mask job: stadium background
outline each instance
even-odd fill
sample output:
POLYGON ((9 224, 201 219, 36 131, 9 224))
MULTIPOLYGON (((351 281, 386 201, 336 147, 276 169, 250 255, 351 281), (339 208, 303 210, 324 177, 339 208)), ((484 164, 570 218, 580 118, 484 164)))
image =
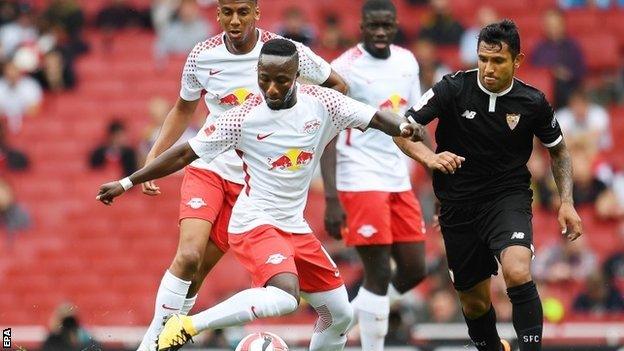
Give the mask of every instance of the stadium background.
MULTIPOLYGON (((124 157, 105 157, 107 163, 98 169, 90 166, 92 151, 105 140, 112 120, 126 126, 125 144, 137 150, 138 164, 162 116, 178 96, 180 75, 186 55, 162 49, 168 19, 154 29, 150 17, 156 7, 180 1, 38 0, 26 1, 0 0, 0 45, 5 44, 0 58, 6 67, 10 61, 37 77, 46 90, 40 102, 26 106, 21 121, 0 107, 3 124, 0 143, 0 214, 3 234, 0 255, 0 328, 11 328, 13 348, 38 349, 49 333, 58 331, 60 318, 75 314, 81 325, 80 333, 88 333, 107 349, 133 349, 151 318, 155 293, 160 279, 176 249, 179 173, 158 182, 164 194, 150 199, 134 189, 108 209, 94 200, 99 184, 122 176, 124 157), (7 52, 7 27, 16 23, 34 28, 7 52), (30 162, 16 162, 15 149, 24 153, 30 162), (111 11, 100 12, 115 3, 111 11), (72 87, 72 68, 76 83, 72 87)), ((580 129, 573 148, 581 156, 575 162, 580 174, 575 180, 586 233, 582 246, 558 252, 558 225, 553 207, 557 199, 547 200, 551 186, 543 152, 538 150, 532 160, 536 197, 534 226, 537 255, 550 257, 540 263, 540 289, 548 323, 545 330, 549 350, 617 350, 624 342, 624 307, 616 301, 624 289, 623 263, 624 249, 624 197, 621 186, 624 163, 624 108, 623 102, 624 58, 624 4, 620 1, 565 1, 545 0, 505 1, 448 0, 446 14, 435 17, 433 8, 444 9, 446 1, 396 0, 403 44, 414 51, 420 61, 425 87, 442 72, 465 67, 456 38, 441 37, 424 30, 436 22, 453 34, 455 20, 465 29, 479 25, 477 11, 487 5, 501 18, 512 18, 520 28, 523 50, 529 57, 518 73, 521 78, 543 90, 552 102, 557 93, 556 67, 531 65, 531 55, 544 37, 544 17, 551 9, 560 9, 570 37, 578 44, 585 66, 577 86, 608 113, 610 126, 596 131, 590 123, 580 129), (590 308, 582 311, 579 294, 612 290, 611 296, 583 299, 590 308), (601 274, 606 261, 616 263, 615 275, 601 274), (602 145, 605 135, 611 135, 612 141, 602 145)), ((393 308, 388 344, 408 349, 464 350, 466 331, 454 296, 449 288, 439 233, 429 230, 427 255, 431 273, 426 282, 393 308)), ((310 46, 330 61, 358 38, 360 0, 261 0, 261 27, 275 32, 304 20, 299 34, 311 38, 310 46), (292 20, 283 22, 287 12, 292 20)), ((305 346, 316 315, 304 306, 296 315, 200 338, 196 346, 225 348, 248 331, 266 329, 283 336, 292 346, 305 346)), ((362 273, 356 256, 322 232, 323 196, 318 182, 312 188, 306 216, 338 262, 350 290, 356 290, 362 273)), ((201 310, 249 285, 247 275, 229 254, 207 278, 194 311, 201 310)), ((500 279, 496 279, 493 293, 504 336, 511 336, 510 309, 500 279)), ((429 220, 431 213, 431 184, 420 167, 415 167, 414 183, 429 220)), ((212 34, 218 31, 213 0, 198 1, 198 10, 212 34)), ((199 127, 206 112, 202 106, 197 113, 195 127, 199 127)), ((0 106, 8 105, 8 97, 0 94, 0 106)), ((351 344, 358 338, 354 331, 351 344)))

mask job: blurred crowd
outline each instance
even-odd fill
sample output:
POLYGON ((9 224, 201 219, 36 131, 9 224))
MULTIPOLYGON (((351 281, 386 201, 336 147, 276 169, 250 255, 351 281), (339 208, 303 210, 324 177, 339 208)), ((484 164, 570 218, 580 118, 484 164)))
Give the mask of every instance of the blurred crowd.
MULTIPOLYGON (((577 206, 590 209, 595 221, 618 227, 611 250, 605 254, 594 250, 586 238, 569 243, 562 239, 537 247, 533 270, 545 300, 545 314, 550 321, 558 322, 567 314, 602 316, 624 311, 624 166, 621 140, 624 136, 613 134, 613 125, 624 117, 624 54, 619 53, 617 67, 598 70, 589 67, 580 43, 567 29, 565 12, 585 9, 611 11, 624 9, 624 0, 558 0, 558 6, 543 13, 541 35, 526 54, 524 66, 546 72, 552 91, 549 97, 571 152, 574 169, 574 199, 577 206), (566 302, 559 291, 574 291, 573 300, 566 302)), ((152 31, 154 35, 152 64, 156 67, 166 66, 171 56, 184 57, 196 43, 217 32, 217 24, 206 16, 214 7, 214 1, 178 0, 154 0, 143 9, 126 0, 110 0, 92 16, 87 16, 78 0, 29 1, 25 0, 0 0, 0 179, 0 224, 11 240, 17 232, 27 229, 31 223, 29 211, 17 201, 16 191, 3 176, 9 172, 28 172, 31 165, 27 150, 19 150, 11 145, 11 136, 18 136, 23 125, 45 117, 41 109, 49 94, 66 94, 80 87, 81 81, 75 67, 75 62, 95 45, 113 48, 117 35, 127 30, 152 31), (90 40, 90 33, 97 33, 98 41, 90 40)), ((396 0, 422 10, 417 33, 401 27, 396 43, 411 49, 419 61, 422 90, 428 89, 444 75, 457 69, 476 67, 476 36, 481 27, 501 18, 494 8, 486 7, 475 8, 473 22, 467 23, 455 17, 449 0, 396 0)), ((428 254, 429 278, 415 294, 410 294, 392 309, 388 344, 402 344, 409 339, 410 326, 418 322, 462 322, 462 314, 450 281, 439 234, 431 234, 432 252, 428 254)), ((139 136, 129 136, 124 120, 129 116, 96 116, 110 121, 100 140, 89 146, 91 152, 85 162, 95 170, 111 166, 119 170, 119 176, 131 174, 140 166, 154 141, 175 97, 155 97, 146 103, 150 121, 139 136)), ((325 13, 320 20, 314 21, 300 7, 294 6, 283 11, 281 20, 266 28, 310 46, 329 61, 358 41, 357 32, 345 29, 345 18, 339 13, 325 13)), ((529 164, 533 177, 535 210, 547 213, 555 219, 558 201, 546 151, 537 146, 529 164)), ((511 321, 511 309, 502 280, 496 276, 493 295, 499 320, 511 321)), ((77 319, 63 318, 56 333, 61 337, 76 340, 80 335, 77 319)), ((331 243, 333 253, 342 264, 358 265, 354 255, 331 243)), ((423 190, 423 204, 432 204, 430 191, 423 190)), ((192 137, 197 129, 189 129, 182 140, 192 137)), ((535 236, 541 236, 540 227, 535 227, 535 236)), ((349 289, 357 291, 357 279, 349 289)), ((585 236, 602 235, 590 231, 585 236)))

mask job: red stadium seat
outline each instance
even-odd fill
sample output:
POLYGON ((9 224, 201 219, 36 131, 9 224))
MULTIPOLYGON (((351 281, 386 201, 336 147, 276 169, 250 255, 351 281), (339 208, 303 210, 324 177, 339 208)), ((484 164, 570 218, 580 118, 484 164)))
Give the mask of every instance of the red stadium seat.
POLYGON ((608 33, 598 33, 594 34, 587 34, 579 35, 575 37, 578 41, 585 57, 588 68, 594 71, 602 71, 611 70, 617 68, 620 63, 619 59, 618 42, 616 36, 608 33))
POLYGON ((517 73, 518 78, 519 78, 526 83, 535 87, 540 90, 546 95, 547 99, 551 102, 553 101, 554 93, 553 79, 548 69, 543 69, 533 68, 529 66, 521 66, 517 73))

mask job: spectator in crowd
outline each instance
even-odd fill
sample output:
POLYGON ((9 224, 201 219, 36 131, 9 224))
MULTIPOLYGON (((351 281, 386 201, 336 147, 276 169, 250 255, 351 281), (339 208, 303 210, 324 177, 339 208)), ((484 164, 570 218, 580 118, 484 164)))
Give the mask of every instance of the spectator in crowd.
POLYGON ((41 348, 42 351, 72 351, 95 350, 101 350, 102 348, 80 324, 76 315, 75 307, 70 304, 66 303, 59 306, 55 311, 51 319, 50 333, 44 342, 41 348))
POLYGON ((561 240, 554 244, 547 246, 538 252, 533 264, 534 277, 539 281, 553 284, 574 281, 580 282, 586 279, 596 268, 596 256, 585 243, 585 239, 582 237, 572 242, 566 241, 562 235, 561 240))
POLYGON ((340 18, 335 14, 330 14, 325 19, 325 25, 320 37, 319 43, 318 54, 322 56, 326 61, 330 62, 337 57, 349 47, 351 46, 351 41, 346 36, 341 26, 340 18))
POLYGON ((441 80, 444 75, 452 71, 438 59, 436 51, 436 46, 430 39, 421 38, 413 44, 413 51, 419 65, 420 75, 421 91, 424 93, 436 83, 441 80))
POLYGON ((554 108, 559 108, 567 104, 568 99, 571 93, 581 85, 586 72, 584 57, 577 42, 566 34, 565 22, 562 13, 556 10, 549 10, 544 17, 544 30, 545 38, 539 42, 531 54, 530 61, 534 66, 549 68, 554 78, 555 95, 554 104, 554 108))
POLYGON ((127 3, 127 0, 109 0, 109 3, 102 8, 97 14, 95 23, 97 27, 107 32, 112 32, 130 27, 143 27, 145 24, 145 18, 137 8, 127 3))
POLYGON ((53 49, 43 55, 40 67, 34 72, 33 76, 39 83, 44 90, 53 92, 57 92, 73 88, 76 83, 76 77, 72 66, 67 63, 61 51, 57 49, 53 49))
POLYGON ((430 293, 428 300, 427 321, 431 323, 448 323, 461 322, 464 320, 458 304, 456 294, 448 288, 445 288, 437 290, 430 293))
POLYGON ((122 167, 122 176, 128 176, 136 171, 137 167, 137 159, 136 152, 127 142, 126 129, 123 123, 118 120, 113 120, 108 127, 107 137, 104 143, 95 148, 92 152, 90 158, 90 166, 94 169, 102 168, 108 165, 117 165, 122 167))
POLYGON ((573 178, 574 185, 573 192, 573 197, 575 205, 579 206, 586 205, 594 205, 605 193, 607 186, 604 180, 600 179, 598 170, 601 168, 596 159, 595 149, 592 149, 594 140, 575 140, 569 143, 569 148, 574 171, 573 178))
POLYGON ((616 2, 618 0, 558 0, 558 5, 559 3, 560 8, 564 9, 583 8, 592 7, 602 9, 606 9, 610 7, 612 2, 616 2))
POLYGON ((537 147, 537 140, 534 144, 534 150, 527 164, 527 166, 531 174, 531 188, 533 191, 534 205, 546 210, 556 210, 558 207, 558 203, 556 203, 554 198, 556 191, 556 185, 552 176, 550 164, 541 149, 537 147))
POLYGON ((211 32, 210 26, 201 16, 198 4, 195 0, 182 0, 179 8, 177 12, 177 17, 166 24, 158 34, 158 39, 156 43, 156 59, 162 62, 169 54, 187 54, 199 42, 207 39, 211 32))
POLYGON ((18 11, 19 7, 19 2, 14 0, 0 0, 0 26, 5 24, 11 22, 17 18, 18 11))
POLYGON ((36 80, 22 73, 12 61, 5 64, 3 71, 4 75, 0 80, 0 116, 4 116, 7 120, 9 131, 16 133, 22 128, 22 119, 26 116, 30 116, 34 115, 38 112, 42 99, 42 93, 41 88, 36 80))
POLYGON ((181 0, 152 0, 150 10, 151 23, 156 33, 160 33, 167 25, 175 15, 177 10, 180 6, 181 0))
POLYGON ((34 17, 30 7, 23 5, 19 7, 18 15, 15 20, 5 24, 0 27, 0 61, 7 60, 12 57, 20 46, 24 44, 31 44, 36 42, 38 38, 38 32, 34 22, 34 17))
POLYGON ((85 46, 81 36, 85 21, 85 17, 83 12, 76 0, 49 0, 49 6, 43 11, 42 18, 46 28, 50 28, 57 27, 66 33, 69 41, 80 46, 85 46))
POLYGON ((584 291, 575 299, 573 306, 574 311, 584 313, 588 313, 596 315, 601 315, 607 313, 611 313, 624 312, 624 299, 621 292, 612 284, 606 280, 602 272, 594 271, 587 278, 584 291))
POLYGON ((15 200, 14 191, 11 185, 0 177, 0 224, 7 234, 8 247, 12 247, 12 244, 17 233, 18 233, 29 228, 31 224, 31 219, 29 214, 25 208, 15 200))
POLYGON ((611 282, 615 281, 615 280, 619 281, 624 282, 624 226, 621 225, 618 231, 618 236, 617 243, 613 246, 617 246, 615 252, 606 259, 603 265, 603 271, 607 279, 611 282))
POLYGON ((498 16, 494 9, 488 6, 484 6, 478 9, 476 18, 477 20, 474 26, 467 29, 462 35, 460 42, 460 55, 463 66, 467 68, 474 68, 477 64, 477 49, 478 45, 477 41, 480 30, 487 25, 495 22, 499 20, 498 16))
POLYGON ((29 159, 27 155, 21 151, 12 147, 9 143, 6 137, 6 130, 5 123, 0 123, 0 173, 4 173, 5 170, 10 172, 17 171, 23 171, 28 169, 30 163, 29 159))
MULTIPOLYGON (((151 120, 145 129, 140 146, 141 162, 143 162, 148 153, 151 149, 159 134, 162 126, 171 108, 170 102, 161 97, 154 97, 149 102, 148 108, 151 120)), ((178 141, 174 145, 178 145, 187 141, 197 134, 198 130, 190 126, 182 135, 178 141)))
POLYGON ((282 23, 278 26, 277 33, 286 38, 300 42, 307 46, 312 46, 314 43, 316 35, 313 26, 307 21, 303 12, 299 7, 290 7, 284 11, 282 23))
POLYGON ((438 45, 458 45, 464 30, 461 24, 452 16, 449 5, 449 0, 430 0, 431 12, 426 20, 424 21, 419 34, 419 38, 423 38, 428 39, 438 45))
POLYGON ((599 105, 591 102, 587 93, 581 89, 577 89, 571 93, 567 106, 561 109, 556 112, 556 117, 561 127, 568 142, 572 140, 584 139, 593 144, 592 148, 598 150, 608 150, 612 145, 611 135, 609 123, 610 119, 607 110, 599 105))

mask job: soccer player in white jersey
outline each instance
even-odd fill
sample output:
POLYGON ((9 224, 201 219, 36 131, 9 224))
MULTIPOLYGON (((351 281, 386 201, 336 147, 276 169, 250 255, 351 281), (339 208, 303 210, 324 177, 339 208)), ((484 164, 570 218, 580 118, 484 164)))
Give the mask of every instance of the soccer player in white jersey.
POLYGON ((96 199, 108 205, 132 185, 168 175, 182 168, 199 157, 208 163, 227 150, 236 150, 244 163, 245 185, 234 206, 229 226, 229 244, 239 262, 251 273, 253 288, 245 290, 207 310, 192 316, 177 314, 168 320, 158 339, 159 350, 177 350, 202 330, 223 328, 246 323, 258 318, 286 315, 297 309, 300 293, 318 311, 319 317, 311 341, 310 350, 342 350, 346 341, 345 335, 352 320, 352 311, 343 282, 337 268, 309 227, 303 216, 309 185, 326 144, 342 130, 348 128, 375 128, 393 136, 411 137, 415 141, 422 140, 423 127, 387 111, 381 111, 345 96, 333 90, 316 86, 295 84, 300 66, 296 45, 286 39, 273 39, 263 45, 258 64, 258 82, 262 95, 254 95, 241 106, 226 112, 216 120, 209 120, 195 138, 182 145, 172 148, 129 177, 102 185, 96 199))
MULTIPOLYGON (((156 299, 154 316, 139 348, 140 351, 150 351, 155 349, 156 339, 167 316, 179 312, 185 315, 192 308, 198 291, 206 275, 228 249, 227 228, 232 207, 242 187, 243 181, 242 161, 233 151, 229 151, 210 164, 199 160, 187 167, 181 189, 180 216, 180 238, 175 258, 161 281, 156 299)), ((179 98, 163 125, 161 133, 147 158, 147 163, 173 145, 187 127, 204 91, 204 100, 210 112, 207 120, 214 120, 225 111, 244 102, 251 94, 258 93, 256 69, 258 55, 264 42, 278 35, 256 28, 256 21, 259 17, 259 9, 256 0, 219 0, 217 10, 218 20, 224 32, 198 44, 189 55, 183 73, 179 98)), ((300 76, 308 82, 334 88, 343 93, 346 89, 344 81, 331 69, 330 65, 302 44, 297 43, 300 61, 300 76)), ((160 194, 159 189, 152 181, 143 184, 143 192, 150 195, 160 194)))
MULTIPOLYGON (((324 164, 325 180, 336 177, 337 196, 331 185, 326 186, 327 212, 328 232, 335 238, 342 238, 347 246, 354 246, 363 262, 364 270, 364 282, 352 303, 360 330, 361 343, 363 351, 382 351, 384 346, 384 338, 387 333, 390 304, 402 294, 416 286, 425 277, 424 228, 420 205, 411 187, 408 168, 402 153, 390 137, 376 130, 361 131, 356 129, 348 129, 340 134, 336 144, 337 154, 335 164, 324 164), (340 212, 340 202, 346 213, 346 230, 340 230, 340 217, 337 222, 330 219, 340 212), (391 258, 395 261, 396 267, 393 272, 391 266, 391 258)), ((416 60, 410 51, 391 44, 397 32, 396 8, 390 0, 369 0, 362 6, 362 42, 344 53, 332 63, 333 68, 346 80, 350 97, 382 110, 388 110, 403 115, 406 110, 420 99, 419 67, 416 60)))

